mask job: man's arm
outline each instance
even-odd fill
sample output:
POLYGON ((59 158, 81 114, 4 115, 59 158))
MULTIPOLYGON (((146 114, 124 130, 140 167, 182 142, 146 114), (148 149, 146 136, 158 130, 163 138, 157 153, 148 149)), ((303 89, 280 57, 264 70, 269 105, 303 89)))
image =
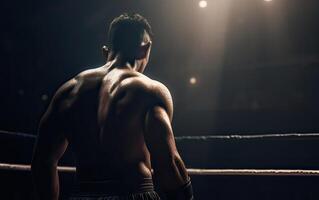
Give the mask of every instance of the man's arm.
POLYGON ((151 163, 154 170, 154 176, 155 182, 159 187, 160 190, 166 194, 166 198, 170 200, 189 200, 193 199, 192 189, 189 177, 185 166, 177 150, 171 125, 172 113, 173 108, 169 91, 165 89, 159 92, 163 94, 159 96, 165 97, 161 101, 161 105, 151 107, 146 114, 145 129, 145 140, 151 155, 151 163))
POLYGON ((57 169, 57 165, 59 160, 67 148, 68 142, 64 134, 65 128, 65 118, 64 107, 62 103, 64 98, 66 94, 70 89, 70 82, 61 87, 53 98, 50 105, 48 109, 42 118, 39 125, 38 134, 32 161, 32 173, 34 181, 36 191, 37 195, 40 200, 57 200, 59 196, 59 182, 57 169))

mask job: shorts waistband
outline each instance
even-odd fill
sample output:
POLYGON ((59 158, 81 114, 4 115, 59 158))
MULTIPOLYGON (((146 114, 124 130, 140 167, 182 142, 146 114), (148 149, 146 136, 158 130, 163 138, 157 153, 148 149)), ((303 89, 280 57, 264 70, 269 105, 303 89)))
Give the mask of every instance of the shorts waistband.
POLYGON ((125 195, 139 193, 151 192, 154 191, 154 187, 153 183, 152 178, 146 178, 135 181, 113 180, 93 181, 84 181, 76 182, 74 189, 74 193, 79 194, 88 194, 93 195, 91 194, 100 195, 106 195, 110 196, 117 195, 125 195))

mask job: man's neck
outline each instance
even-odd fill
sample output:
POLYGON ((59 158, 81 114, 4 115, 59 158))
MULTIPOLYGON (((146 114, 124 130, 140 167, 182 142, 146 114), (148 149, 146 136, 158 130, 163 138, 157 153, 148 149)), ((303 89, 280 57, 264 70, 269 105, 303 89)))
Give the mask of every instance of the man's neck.
POLYGON ((106 65, 107 65, 109 69, 120 68, 127 68, 138 72, 143 73, 144 69, 143 71, 139 65, 138 66, 138 61, 136 60, 129 62, 131 61, 129 61, 119 54, 118 54, 112 59, 110 59, 108 60, 106 65))

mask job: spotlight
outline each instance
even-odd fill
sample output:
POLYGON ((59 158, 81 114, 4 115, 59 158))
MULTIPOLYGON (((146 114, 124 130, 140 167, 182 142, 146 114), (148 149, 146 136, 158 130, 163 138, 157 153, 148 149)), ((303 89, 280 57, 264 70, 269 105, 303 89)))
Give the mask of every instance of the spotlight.
POLYGON ((197 83, 197 79, 195 77, 191 77, 189 80, 190 84, 194 85, 195 84, 197 83))
POLYGON ((267 2, 273 1, 271 0, 263 0, 267 2))
POLYGON ((200 1, 199 2, 199 7, 203 8, 207 7, 207 1, 202 0, 200 1))

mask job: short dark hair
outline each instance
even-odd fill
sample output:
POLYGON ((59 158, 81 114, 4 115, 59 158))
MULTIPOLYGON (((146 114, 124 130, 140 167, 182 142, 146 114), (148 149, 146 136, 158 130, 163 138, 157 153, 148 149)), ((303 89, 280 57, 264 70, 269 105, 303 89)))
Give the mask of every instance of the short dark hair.
POLYGON ((129 57, 133 56, 137 48, 142 42, 144 38, 145 30, 152 39, 153 34, 151 27, 148 21, 144 17, 137 13, 131 14, 124 13, 113 20, 110 25, 108 33, 108 42, 111 50, 114 54, 120 52, 129 57))

